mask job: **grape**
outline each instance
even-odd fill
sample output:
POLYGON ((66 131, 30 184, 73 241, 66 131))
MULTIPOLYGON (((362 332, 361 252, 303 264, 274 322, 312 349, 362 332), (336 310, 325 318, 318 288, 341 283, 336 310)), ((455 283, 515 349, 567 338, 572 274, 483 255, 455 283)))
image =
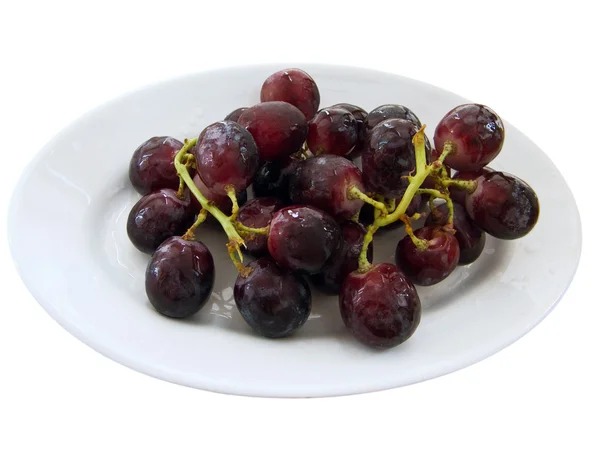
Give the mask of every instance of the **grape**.
POLYGON ((232 121, 237 122, 241 114, 249 108, 245 107, 241 107, 236 109, 227 115, 224 120, 227 121, 232 121))
MULTIPOLYGON (((493 170, 487 167, 483 167, 483 168, 477 171, 469 172, 459 172, 455 173, 451 178, 455 180, 468 181, 476 180, 480 176, 489 173, 493 172, 493 170)), ((468 190, 453 186, 450 186, 449 189, 450 195, 453 201, 460 204, 464 206, 468 190)))
MULTIPOLYGON (((343 282, 346 276, 358 268, 358 262, 367 230, 363 225, 352 221, 346 221, 341 224, 342 239, 340 246, 334 253, 321 272, 312 276, 313 283, 327 293, 332 294, 339 294, 343 282)), ((371 241, 367 251, 367 258, 371 263, 373 259, 373 245, 371 241)))
POLYGON ((448 112, 436 127, 434 136, 435 154, 436 159, 441 154, 445 141, 452 141, 456 146, 456 151, 445 158, 445 163, 452 168, 459 171, 477 171, 491 162, 499 153, 502 148, 504 139, 504 126, 499 116, 492 110, 486 106, 477 104, 465 104, 457 107, 448 112))
MULTIPOLYGON (((458 242, 460 250, 458 265, 466 265, 475 261, 482 254, 486 240, 486 234, 479 228, 478 228, 468 216, 463 206, 454 202, 454 215, 453 224, 455 231, 454 235, 458 242)), ((435 211, 432 211, 425 222, 425 226, 442 226, 447 223, 448 215, 448 209, 446 203, 436 206, 435 211)))
MULTIPOLYGON (((195 185, 209 202, 213 202, 215 206, 221 210, 224 214, 229 215, 232 213, 232 204, 231 200, 226 193, 220 194, 215 193, 208 189, 204 183, 203 183, 198 174, 196 174, 193 179, 195 185)), ((241 206, 245 204, 248 198, 246 189, 236 194, 238 205, 241 206)), ((191 196, 193 206, 194 206, 198 212, 202 207, 194 195, 191 196)), ((209 218, 212 217, 209 213, 209 218)))
POLYGON ((171 137, 163 136, 159 137, 154 137, 141 144, 135 151, 130 161, 129 172, 129 178, 136 191, 143 195, 164 188, 177 189, 179 184, 179 179, 174 164, 174 159, 178 151, 182 148, 183 144, 179 141, 171 137))
POLYGON ((366 132, 370 133, 376 126, 382 122, 392 118, 408 120, 416 125, 417 130, 421 127, 421 123, 418 117, 408 108, 402 105, 390 104, 386 104, 378 107, 369 112, 366 119, 366 132))
POLYGON ((340 243, 341 233, 340 227, 330 215, 314 207, 301 205, 296 205, 280 209, 274 214, 271 222, 268 239, 268 251, 275 261, 285 269, 294 270, 300 270, 308 274, 314 274, 321 271, 340 243))
MULTIPOLYGON (((274 197, 259 197, 251 200, 240 209, 238 215, 237 220, 246 226, 254 228, 261 228, 269 225, 274 213, 283 207, 283 203, 278 199, 274 197)), ((255 234, 251 237, 244 239, 249 253, 256 256, 261 256, 268 253, 267 236, 255 234)))
POLYGON ((358 156, 363 147, 364 143, 366 139, 366 124, 367 112, 363 109, 355 105, 350 104, 346 103, 341 103, 334 105, 330 108, 341 108, 346 110, 352 114, 356 122, 357 134, 358 139, 356 145, 354 149, 347 157, 351 158, 354 156, 358 156))
POLYGON ((293 203, 311 205, 323 210, 340 220, 349 219, 358 212, 364 202, 359 199, 348 199, 348 189, 355 185, 361 192, 365 191, 360 170, 349 160, 341 156, 324 154, 319 156, 313 157, 299 163, 294 173, 290 175, 289 188, 289 194, 293 203))
POLYGON ((307 121, 300 110, 288 103, 276 101, 257 104, 251 107, 238 118, 238 122, 250 132, 256 143, 262 161, 271 161, 285 157, 300 150, 306 139, 308 128, 307 121))
POLYGON ((426 226, 415 231, 415 236, 428 241, 428 247, 423 250, 418 249, 408 235, 401 239, 396 248, 395 260, 398 266, 415 285, 429 286, 438 283, 447 277, 457 266, 460 254, 459 244, 456 238, 451 234, 436 227, 426 226))
MULTIPOLYGON (((402 119, 388 119, 373 128, 366 143, 362 156, 363 179, 369 192, 373 192, 383 195, 387 198, 400 198, 408 185, 408 180, 400 178, 410 174, 416 167, 415 151, 412 139, 418 130, 417 125, 410 121, 402 119)), ((426 138, 425 145, 426 153, 430 153, 430 144, 426 138)))
POLYGON ((295 170, 298 164, 301 160, 291 155, 280 160, 274 161, 269 163, 265 163, 258 172, 253 182, 253 191, 255 196, 260 197, 266 197, 273 196, 279 198, 283 203, 287 204, 291 203, 289 196, 289 180, 290 176, 295 170))
POLYGON ((311 307, 311 293, 308 285, 302 277, 279 267, 274 261, 267 257, 263 257, 248 264, 252 272, 246 277, 238 275, 234 287, 234 297, 238 310, 246 322, 254 331, 263 336, 271 338, 280 338, 290 335, 304 324, 310 315, 311 307))
POLYGON ((172 236, 183 234, 193 223, 194 211, 187 191, 185 200, 180 200, 173 189, 162 189, 142 197, 132 208, 127 219, 127 233, 130 240, 137 249, 145 253, 152 254, 162 242, 172 236))
POLYGON ((305 72, 299 69, 284 69, 269 76, 265 81, 261 89, 261 102, 267 102, 280 101, 289 103, 299 109, 305 117, 307 121, 312 119, 312 118, 318 110, 320 102, 320 94, 317 86, 314 80, 305 72))
POLYGON ((533 189, 524 181, 512 175, 502 172, 491 172, 477 178, 477 186, 474 192, 467 194, 465 205, 466 212, 476 225, 492 236, 501 239, 515 239, 523 237, 531 231, 537 222, 539 215, 539 201, 533 189))
POLYGON ((172 318, 186 318, 198 312, 207 302, 213 289, 215 274, 213 258, 207 247, 202 242, 184 240, 183 238, 174 236, 165 241, 157 248, 146 269, 145 288, 150 302, 159 313, 172 318))
POLYGON ((387 263, 373 265, 366 273, 353 272, 347 276, 343 284, 339 298, 340 311, 345 325, 357 340, 368 346, 381 349, 397 346, 411 337, 420 323, 421 313, 421 303, 415 287, 395 265, 387 263))
POLYGON ((259 157, 257 147, 250 133, 237 123, 230 121, 222 121, 211 124, 202 131, 193 150, 196 161, 197 171, 204 184, 212 191, 218 194, 225 193, 225 187, 229 185, 233 186, 238 194, 249 186, 259 167, 259 157))
POLYGON ((326 108, 319 111, 310 122, 307 137, 307 144, 312 153, 316 155, 324 154, 331 154, 343 156, 348 155, 355 147, 358 141, 357 125, 356 121, 351 113, 344 109, 338 108, 326 108))

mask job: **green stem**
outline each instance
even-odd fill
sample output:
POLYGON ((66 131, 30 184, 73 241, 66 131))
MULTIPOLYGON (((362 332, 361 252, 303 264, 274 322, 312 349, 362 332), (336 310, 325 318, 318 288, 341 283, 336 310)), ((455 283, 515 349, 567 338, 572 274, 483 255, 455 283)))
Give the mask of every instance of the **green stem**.
POLYGON ((375 200, 365 194, 359 189, 355 186, 351 186, 348 190, 348 195, 347 193, 349 199, 359 199, 366 203, 372 205, 375 209, 380 211, 383 216, 387 215, 387 209, 384 203, 375 200))
MULTIPOLYGON (((174 159, 174 163, 177 173, 201 205, 203 209, 209 212, 221 225, 229 240, 227 244, 230 256, 236 266, 240 271, 240 266, 243 267, 243 257, 241 251, 240 246, 245 245, 244 241, 237 231, 234 225, 228 216, 227 216, 211 202, 209 202, 199 190, 192 179, 183 160, 188 151, 197 143, 197 137, 189 140, 185 140, 184 145, 177 154, 174 159), (240 260, 236 259, 236 253, 240 260)), ((187 163, 188 158, 185 158, 187 163)))
POLYGON ((477 185, 477 181, 473 180, 460 180, 446 179, 442 179, 441 181, 444 187, 454 186, 458 188, 463 189, 470 193, 476 189, 477 185))
POLYGON ((449 230, 453 228, 453 224, 454 212, 453 202, 450 197, 449 193, 442 193, 434 189, 419 189, 417 193, 424 194, 428 194, 432 196, 432 197, 441 198, 446 202, 448 210, 448 219, 446 224, 445 229, 449 230))
POLYGON ((410 218, 404 214, 399 218, 405 225, 405 229, 407 234, 411 239, 415 246, 420 250, 424 250, 428 248, 428 241, 418 238, 414 233, 411 222, 411 218, 410 218))
POLYGON ((255 228, 249 227, 245 225, 239 221, 235 221, 235 226, 237 230, 243 233, 251 234, 268 235, 269 231, 269 226, 261 227, 263 228, 255 228))
POLYGON ((200 213, 199 213, 197 218, 193 225, 190 227, 182 237, 183 239, 188 240, 194 240, 195 238, 195 231, 199 225, 203 223, 206 220, 207 216, 207 212, 205 209, 201 209, 200 213))
POLYGON ((367 232, 365 236, 363 241, 363 245, 358 260, 358 269, 357 269, 359 273, 366 273, 372 266, 367 257, 368 249, 373 239, 375 233, 379 227, 375 222, 367 227, 367 232))
POLYGON ((227 185, 225 188, 227 195, 231 201, 232 203, 232 212, 230 216, 229 217, 230 221, 236 221, 239 210, 239 205, 237 199, 235 188, 231 185, 227 185))

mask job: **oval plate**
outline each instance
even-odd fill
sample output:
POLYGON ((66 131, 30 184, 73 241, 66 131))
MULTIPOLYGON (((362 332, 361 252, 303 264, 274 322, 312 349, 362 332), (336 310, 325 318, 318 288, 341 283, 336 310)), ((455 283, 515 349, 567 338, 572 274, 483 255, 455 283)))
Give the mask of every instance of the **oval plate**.
MULTIPOLYGON (((373 351, 358 344, 343 327, 335 297, 320 296, 313 288, 313 310, 309 321, 292 338, 269 340, 253 335, 235 308, 232 288, 236 274, 224 250, 225 236, 215 225, 205 224, 197 237, 208 245, 214 255, 217 273, 214 291, 208 305, 192 319, 176 321, 160 316, 151 307, 144 293, 144 273, 148 257, 135 250, 126 237, 125 224, 130 208, 140 197, 128 183, 127 168, 133 150, 150 136, 171 135, 179 139, 197 136, 203 128, 238 107, 256 104, 264 78, 285 66, 269 65, 225 69, 197 74, 154 85, 109 102, 80 118, 47 144, 27 168, 15 190, 9 212, 9 242, 16 266, 28 289, 51 316, 76 337, 104 355, 141 372, 175 383, 217 392, 254 396, 295 397, 333 396, 381 390, 426 380, 463 368, 497 352, 527 333, 549 313, 568 287, 578 264, 581 247, 581 227, 576 205, 567 184, 552 162, 534 143, 507 122, 504 149, 491 166, 514 174, 530 183, 540 198, 541 214, 537 226, 527 237, 516 241, 500 241, 489 237, 483 256, 471 266, 459 267, 448 279, 434 287, 418 288, 423 305, 422 322, 411 340, 388 351, 373 351)), ((301 67, 314 77, 320 89, 322 107, 343 101, 360 105, 367 111, 383 103, 401 103, 411 108, 428 127, 429 137, 446 111, 468 100, 433 86, 391 74, 356 68, 308 64, 301 67)), ((376 238, 376 261, 393 261, 393 252, 402 232, 382 230, 376 238)))

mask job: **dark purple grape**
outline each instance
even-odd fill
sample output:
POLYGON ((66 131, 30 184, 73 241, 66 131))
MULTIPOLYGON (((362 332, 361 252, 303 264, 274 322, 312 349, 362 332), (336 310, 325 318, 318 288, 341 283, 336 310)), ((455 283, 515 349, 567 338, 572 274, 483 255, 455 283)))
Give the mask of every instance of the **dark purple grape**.
POLYGON ((262 257, 248 264, 251 271, 247 277, 238 276, 234 288, 234 298, 238 309, 245 322, 257 333, 268 338, 279 338, 291 335, 307 321, 311 310, 311 294, 308 284, 301 276, 280 267, 271 259, 267 257, 262 257))
MULTIPOLYGON (((238 215, 237 220, 246 226, 253 228, 260 228, 268 226, 272 218, 273 214, 284 206, 281 200, 275 197, 258 197, 251 200, 240 209, 238 215)), ((268 253, 267 236, 255 234, 251 237, 245 238, 246 247, 248 252, 255 256, 261 256, 268 253)))
POLYGON ((347 276, 343 284, 339 298, 340 312, 345 325, 357 340, 368 346, 380 349, 390 348, 399 345, 411 337, 420 323, 421 315, 421 303, 415 287, 395 265, 387 263, 373 265, 366 273, 353 272, 347 276))
POLYGON ((274 161, 263 165, 256 175, 252 186, 255 197, 277 197, 286 204, 292 203, 289 197, 289 181, 290 175, 296 170, 297 164, 302 161, 291 155, 280 160, 274 161))
POLYGON ((201 242, 187 240, 174 236, 162 243, 154 253, 146 269, 145 286, 147 295, 151 303, 158 312, 166 316, 174 318, 186 318, 198 312, 207 302, 213 289, 215 274, 213 258, 207 247, 201 242))
POLYGON ((323 210, 340 220, 349 219, 358 212, 364 202, 359 199, 349 199, 348 189, 355 185, 361 192, 365 191, 360 170, 349 160, 341 156, 325 154, 307 159, 298 164, 294 173, 290 175, 289 186, 289 194, 293 203, 311 205, 323 210))
POLYGON ((129 178, 136 191, 143 195, 163 188, 178 189, 179 183, 179 178, 174 165, 174 159, 178 151, 182 148, 183 144, 179 141, 171 137, 163 136, 159 137, 154 137, 146 141, 136 149, 130 161, 129 172, 129 178))
POLYGON ((487 165, 498 155, 502 148, 504 139, 504 126, 499 116, 492 110, 486 106, 478 104, 464 104, 453 109, 445 115, 435 129, 434 140, 435 149, 434 154, 436 158, 441 154, 445 141, 452 141, 456 146, 456 151, 445 158, 445 163, 453 169, 461 171, 476 171, 487 165))
POLYGON ((133 207, 129 214, 127 222, 127 233, 130 240, 137 249, 145 253, 152 254, 162 242, 172 236, 183 234, 192 225, 194 218, 194 208, 192 207, 188 190, 184 200, 180 200, 174 190, 168 189, 163 189, 142 197, 133 207))
POLYGON ((307 121, 312 119, 312 118, 318 110, 320 102, 320 94, 317 86, 314 80, 305 72, 299 69, 290 68, 279 71, 269 76, 265 81, 261 89, 261 102, 267 102, 280 101, 288 103, 299 109, 305 117, 307 121))
POLYGON ((421 126, 421 123, 418 117, 408 108, 404 106, 395 104, 386 104, 378 107, 369 112, 366 119, 366 132, 369 133, 380 123, 389 119, 402 119, 407 120, 415 124, 418 130, 421 126))
MULTIPOLYGON (((341 224, 342 239, 340 246, 334 253, 321 272, 312 276, 312 281, 321 289, 329 294, 339 294, 343 282, 347 275, 354 271, 358 268, 358 260, 362 249, 363 243, 367 230, 363 225, 352 221, 346 221, 341 224)), ((372 263, 373 257, 373 243, 368 246, 367 259, 372 263)))
POLYGON ((302 271, 308 274, 314 274, 321 271, 340 243, 341 231, 336 221, 327 213, 311 206, 297 205, 280 209, 272 217, 268 239, 268 251, 275 261, 285 269, 302 271))
POLYGON ((414 231, 415 236, 428 241, 428 248, 422 250, 418 249, 408 235, 401 239, 397 246, 395 257, 396 263, 413 283, 418 285, 427 286, 438 283, 444 279, 456 268, 460 255, 459 243, 453 235, 436 227, 427 226, 414 231))
POLYGON ((210 125, 203 130, 193 151, 196 161, 197 171, 204 184, 212 191, 218 194, 226 192, 225 187, 229 185, 233 186, 237 193, 245 190, 251 183, 259 167, 259 157, 257 147, 250 133, 237 123, 232 121, 221 121, 210 125))
MULTIPOLYGON (((417 125, 410 121, 402 119, 390 119, 380 123, 372 129, 362 155, 363 179, 369 192, 373 192, 383 195, 387 198, 400 198, 408 185, 408 181, 400 177, 409 175, 414 170, 416 165, 414 145, 411 140, 418 130, 417 125)), ((425 144, 426 153, 429 154, 431 150, 427 138, 425 144)))
POLYGON ((342 156, 346 156, 354 149, 358 142, 357 123, 352 114, 347 110, 340 108, 326 108, 319 111, 309 123, 307 142, 308 147, 312 153, 316 155, 325 154, 330 154, 342 156))
POLYGON ((502 172, 491 172, 477 178, 477 186, 474 192, 467 194, 465 208, 469 216, 475 223, 479 227, 489 234, 500 239, 518 239, 529 233, 536 225, 539 215, 539 201, 533 189, 524 181, 512 175, 502 172))
POLYGON ((335 105, 330 108, 341 108, 346 110, 350 112, 353 116, 356 122, 357 134, 358 138, 357 143, 354 149, 348 156, 350 158, 357 157, 362 150, 364 143, 366 139, 366 121, 368 113, 362 108, 358 106, 346 103, 340 103, 335 105))
POLYGON ((227 121, 232 121, 237 122, 242 113, 246 111, 249 108, 245 107, 241 107, 236 109, 227 115, 224 120, 227 121))
MULTIPOLYGON (((493 172, 493 169, 485 167, 477 171, 471 172, 459 172, 455 173, 451 178, 455 180, 468 181, 476 180, 480 176, 489 173, 493 172)), ((467 190, 461 188, 450 186, 449 189, 450 195, 453 201, 460 204, 464 206, 466 200, 467 190)))
MULTIPOLYGON (((470 264, 476 260, 482 253, 486 242, 486 233, 476 226, 468 216, 463 206, 454 202, 454 216, 453 223, 455 231, 454 235, 458 242, 460 250, 458 265, 465 265, 470 264)), ((447 223, 448 215, 448 209, 446 203, 436 206, 435 210, 430 213, 425 222, 425 226, 443 226, 447 223)))
MULTIPOLYGON (((226 193, 222 194, 218 194, 213 192, 203 183, 198 174, 196 174, 193 179, 195 185, 209 202, 213 202, 215 206, 221 210, 224 214, 229 215, 232 213, 232 207, 233 205, 226 193)), ((238 205, 241 206, 245 204, 248 198, 247 191, 245 190, 236 194, 238 205)), ((201 205, 198 201, 195 196, 191 195, 192 203, 197 212, 201 209, 201 205)), ((210 213, 208 217, 212 217, 210 213)))
POLYGON ((256 143, 262 161, 268 162, 283 158, 300 150, 306 139, 308 131, 308 124, 301 111, 292 105, 281 101, 274 101, 257 104, 251 107, 238 118, 238 122, 250 132, 256 143))

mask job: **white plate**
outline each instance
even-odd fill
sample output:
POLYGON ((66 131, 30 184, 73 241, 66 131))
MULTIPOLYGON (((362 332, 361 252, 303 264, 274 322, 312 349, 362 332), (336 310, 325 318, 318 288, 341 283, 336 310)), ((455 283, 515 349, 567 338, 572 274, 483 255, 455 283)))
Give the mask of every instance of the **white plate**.
MULTIPOLYGON (((483 256, 471 266, 459 268, 445 281, 431 288, 418 288, 424 309, 421 324, 411 340, 386 352, 369 350, 354 341, 344 329, 335 297, 323 297, 313 290, 313 312, 307 324, 290 339, 270 340, 253 335, 236 310, 231 293, 236 274, 224 251, 224 235, 209 226, 199 235, 215 256, 217 275, 211 302, 191 320, 177 321, 160 316, 151 307, 144 293, 144 272, 148 257, 135 250, 126 237, 125 224, 129 210, 139 196, 128 184, 127 169, 132 152, 143 140, 156 135, 171 135, 180 139, 196 136, 207 125, 222 118, 233 109, 257 103, 263 79, 284 66, 274 65, 225 69, 193 75, 154 85, 111 101, 80 118, 47 144, 30 164, 16 188, 9 211, 9 238, 14 260, 27 287, 48 313, 72 334, 101 353, 140 372, 180 384, 218 392, 259 396, 296 397, 329 396, 376 391, 422 381, 460 369, 495 353, 524 335, 545 317, 564 293, 577 267, 581 246, 580 220, 572 194, 558 170, 537 146, 507 122, 504 149, 491 166, 514 174, 530 183, 540 197, 541 213, 538 224, 528 236, 518 241, 500 241, 489 237, 483 256)), ((435 87, 394 75, 355 68, 311 64, 303 66, 319 83, 322 107, 340 102, 356 103, 369 110, 382 103, 401 103, 411 108, 428 127, 430 138, 440 117, 465 99, 435 87)), ((376 260, 393 261, 393 251, 401 233, 387 231, 376 238, 376 260)))

